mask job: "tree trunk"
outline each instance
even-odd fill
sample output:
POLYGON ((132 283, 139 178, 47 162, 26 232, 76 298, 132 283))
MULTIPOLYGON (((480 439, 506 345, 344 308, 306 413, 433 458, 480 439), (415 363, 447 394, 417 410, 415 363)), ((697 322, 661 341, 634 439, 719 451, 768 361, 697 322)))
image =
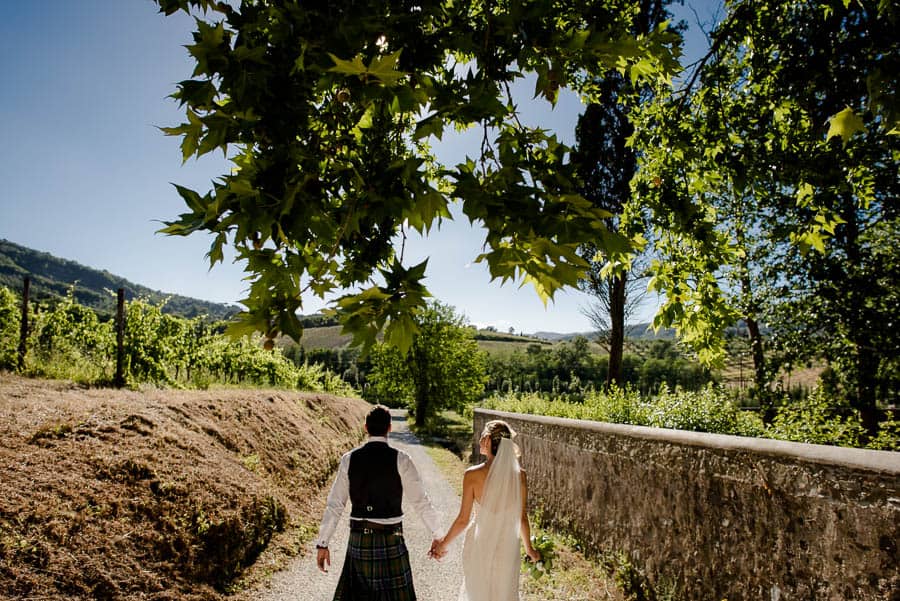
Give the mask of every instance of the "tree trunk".
POLYGON ((857 376, 856 389, 853 401, 854 408, 859 411, 861 421, 869 436, 874 437, 878 434, 879 414, 875 401, 878 358, 865 341, 855 341, 857 353, 856 361, 857 376))
POLYGON ((760 392, 767 387, 767 379, 762 337, 761 336, 759 325, 755 318, 747 317, 745 321, 747 325, 750 341, 751 351, 754 367, 754 384, 760 392))
POLYGON ((411 350, 407 358, 409 368, 409 372, 412 376, 414 388, 415 416, 415 423, 420 428, 427 429, 427 423, 431 409, 431 405, 430 401, 431 397, 425 367, 425 358, 419 350, 414 342, 411 350))
MULTIPOLYGON (((856 370, 855 390, 851 399, 852 406, 859 411, 861 421, 869 436, 876 436, 878 429, 878 412, 876 404, 876 386, 879 358, 869 334, 868 309, 865 304, 865 295, 857 293, 868 285, 864 277, 857 276, 845 278, 844 286, 850 291, 846 296, 844 320, 847 328, 847 337, 855 352, 854 362, 856 370)), ((849 275, 853 274, 852 267, 862 264, 862 249, 860 243, 861 228, 853 198, 844 195, 841 215, 846 221, 841 227, 843 246, 848 267, 845 272, 849 275)))
POLYGON ((622 374, 624 346, 624 320, 627 274, 613 276, 610 288, 610 326, 609 349, 609 369, 606 382, 606 390, 610 389, 612 385, 622 382, 622 374))
POLYGON ((120 388, 125 386, 124 362, 125 358, 124 343, 125 316, 124 301, 124 289, 120 287, 117 291, 117 303, 115 327, 116 329, 116 370, 114 378, 114 385, 120 388))
MULTIPOLYGON (((745 252, 740 264, 741 302, 750 340, 750 348, 754 369, 754 391, 762 411, 762 418, 766 423, 770 423, 775 413, 769 388, 769 383, 765 360, 764 347, 759 325, 757 318, 759 314, 759 306, 754 297, 754 286, 750 276, 749 260, 745 252)), ((747 248, 747 242, 744 230, 743 218, 737 220, 736 236, 740 248, 747 248)))
POLYGON ((20 372, 25 370, 25 360, 27 349, 27 340, 29 327, 28 324, 28 307, 30 288, 30 277, 25 276, 23 283, 23 289, 20 324, 20 336, 18 350, 18 356, 17 367, 20 372))
POLYGON ((747 326, 750 340, 751 354, 753 360, 754 372, 754 381, 755 393, 760 404, 763 410, 763 420, 769 424, 774 417, 774 410, 769 392, 767 372, 766 368, 763 343, 759 325, 755 318, 751 317, 745 317, 745 322, 747 326))

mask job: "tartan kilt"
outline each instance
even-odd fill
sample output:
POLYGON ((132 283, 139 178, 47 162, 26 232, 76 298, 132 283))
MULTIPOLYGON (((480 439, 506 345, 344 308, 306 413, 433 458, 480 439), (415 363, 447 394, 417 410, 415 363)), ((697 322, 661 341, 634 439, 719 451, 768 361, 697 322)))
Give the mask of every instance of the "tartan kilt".
POLYGON ((351 530, 346 557, 334 597, 334 601, 416 601, 408 553, 402 534, 375 530, 351 530))

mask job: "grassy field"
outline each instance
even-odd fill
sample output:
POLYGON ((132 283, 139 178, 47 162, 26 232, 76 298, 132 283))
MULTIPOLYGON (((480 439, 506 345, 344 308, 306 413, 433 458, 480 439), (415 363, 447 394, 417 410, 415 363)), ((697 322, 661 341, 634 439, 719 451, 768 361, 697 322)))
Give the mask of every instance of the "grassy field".
MULTIPOLYGON (((748 389, 753 381, 753 361, 749 341, 743 338, 734 338, 729 341, 728 348, 728 356, 723 367, 717 372, 721 383, 730 388, 748 389)), ((810 389, 815 386, 826 365, 823 361, 819 360, 798 366, 790 371, 783 369, 775 379, 775 384, 780 384, 783 389, 789 390, 793 387, 801 386, 810 389)))
POLYGON ((342 326, 328 326, 324 327, 308 328, 304 329, 300 344, 307 350, 314 349, 338 349, 348 346, 352 338, 350 335, 341 335, 342 326))
MULTIPOLYGON (((479 348, 490 353, 507 353, 517 350, 524 352, 527 347, 532 344, 539 344, 545 349, 550 348, 558 343, 526 336, 521 336, 484 330, 478 330, 475 334, 479 348)), ((341 326, 327 326, 323 327, 313 327, 304 329, 301 344, 306 350, 317 349, 340 349, 348 346, 351 341, 351 336, 341 334, 341 326)), ((281 342, 282 346, 292 343, 285 337, 281 342)), ((599 347, 591 350, 600 351, 599 347)))

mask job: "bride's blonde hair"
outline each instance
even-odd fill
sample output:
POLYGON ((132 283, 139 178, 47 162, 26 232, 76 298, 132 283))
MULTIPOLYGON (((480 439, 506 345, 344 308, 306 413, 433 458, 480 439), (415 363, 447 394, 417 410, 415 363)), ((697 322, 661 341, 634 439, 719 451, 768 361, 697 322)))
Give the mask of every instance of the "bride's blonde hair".
POLYGON ((512 439, 516 436, 516 432, 504 421, 500 420, 491 420, 485 424, 482 434, 482 436, 486 435, 490 436, 491 444, 491 452, 494 456, 497 454, 501 439, 505 438, 512 439))

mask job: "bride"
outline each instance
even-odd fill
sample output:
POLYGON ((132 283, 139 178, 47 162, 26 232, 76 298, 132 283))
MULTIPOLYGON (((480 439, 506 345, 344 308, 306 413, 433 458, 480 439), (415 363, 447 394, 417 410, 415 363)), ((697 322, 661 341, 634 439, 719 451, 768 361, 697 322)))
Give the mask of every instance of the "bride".
POLYGON ((520 570, 519 545, 520 534, 527 556, 534 561, 540 561, 541 555, 530 542, 530 528, 526 511, 527 489, 526 475, 519 465, 517 447, 512 441, 514 433, 506 422, 495 420, 486 424, 480 440, 480 452, 487 457, 486 462, 468 469, 464 476, 461 506, 457 517, 444 537, 435 543, 431 553, 438 557, 445 554, 447 546, 466 529, 463 556, 464 580, 458 601, 518 601, 519 575, 520 570), (473 505, 477 506, 475 521, 470 524, 473 505))

